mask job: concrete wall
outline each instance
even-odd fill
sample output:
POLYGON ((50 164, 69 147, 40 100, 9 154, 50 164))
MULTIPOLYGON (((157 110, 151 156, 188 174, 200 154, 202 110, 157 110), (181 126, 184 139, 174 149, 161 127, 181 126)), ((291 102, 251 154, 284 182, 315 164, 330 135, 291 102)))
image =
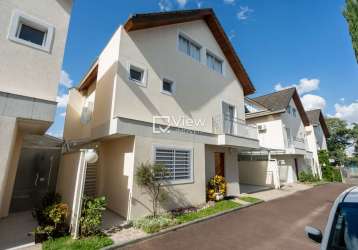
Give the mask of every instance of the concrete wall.
POLYGON ((259 143, 260 141, 260 146, 272 149, 276 149, 283 150, 285 149, 285 135, 283 127, 282 119, 280 114, 276 114, 278 115, 272 115, 254 118, 248 119, 245 121, 249 124, 257 125, 262 125, 266 126, 266 130, 262 131, 259 131, 258 135, 259 143))
POLYGON ((238 165, 239 167, 239 182, 243 184, 260 185, 265 186, 274 187, 273 173, 272 172, 269 168, 268 163, 267 161, 239 161, 238 165))
MULTIPOLYGON (((206 202, 205 157, 205 149, 204 144, 192 142, 186 142, 157 139, 135 136, 135 148, 134 169, 133 174, 141 163, 153 162, 153 146, 158 145, 174 147, 191 148, 193 151, 193 182, 182 184, 171 184, 166 186, 165 189, 167 193, 167 200, 160 205, 163 210, 168 210, 176 208, 202 204, 206 202)), ((144 189, 135 184, 134 181, 132 194, 131 196, 130 219, 141 217, 150 213, 152 209, 152 206, 150 198, 144 189)))
POLYGON ((105 196, 107 200, 107 207, 111 210, 121 215, 126 218, 129 216, 128 211, 129 201, 130 197, 129 196, 132 185, 132 177, 134 154, 134 137, 123 137, 125 138, 112 139, 101 143, 99 155, 100 157, 98 168, 97 187, 99 196, 105 196))
POLYGON ((75 152, 73 153, 67 153, 62 155, 59 168, 57 182, 56 190, 62 197, 63 202, 68 204, 72 210, 73 201, 74 197, 74 193, 76 182, 78 167, 79 162, 80 158, 80 152, 75 152))
POLYGON ((206 171, 205 169, 206 184, 208 183, 209 179, 215 176, 215 159, 214 152, 221 152, 225 153, 225 160, 224 158, 225 166, 225 179, 227 183, 227 195, 237 195, 240 193, 239 180, 239 176, 237 156, 238 153, 236 149, 232 149, 223 147, 207 145, 205 147, 205 153, 206 171))
POLYGON ((325 136, 322 128, 321 125, 315 125, 314 128, 314 132, 316 137, 318 150, 327 150, 326 136, 325 138, 325 136))
POLYGON ((72 1, 68 0, 43 1, 39 0, 27 1, 19 0, 2 0, 0 3, 0 65, 0 91, 21 95, 33 97, 46 100, 55 101, 56 97, 65 45, 72 4, 72 1), (11 16, 14 10, 19 10, 55 26, 55 32, 51 51, 49 53, 42 51, 20 44, 8 40, 7 36, 10 24, 11 16))
POLYGON ((23 135, 19 130, 17 123, 16 118, 0 116, 0 134, 1 142, 3 146, 0 149, 0 218, 8 215, 9 208, 11 200, 12 192, 15 180, 18 160, 20 155, 23 135))
POLYGON ((315 128, 311 125, 305 127, 306 133, 306 137, 308 146, 308 150, 312 152, 313 160, 314 161, 311 167, 311 170, 314 175, 318 175, 321 179, 322 177, 321 168, 319 162, 317 145, 317 141, 314 129, 315 128))

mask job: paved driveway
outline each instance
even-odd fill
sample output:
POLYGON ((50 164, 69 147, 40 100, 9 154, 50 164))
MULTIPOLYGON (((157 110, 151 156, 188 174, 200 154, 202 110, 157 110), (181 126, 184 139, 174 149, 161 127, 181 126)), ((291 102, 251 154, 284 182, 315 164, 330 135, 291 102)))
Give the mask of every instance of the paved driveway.
POLYGON ((323 230, 331 206, 337 195, 349 186, 342 184, 327 184, 303 191, 298 192, 290 196, 283 198, 274 200, 251 207, 184 228, 126 247, 126 249, 246 249, 284 250, 291 249, 319 249, 318 245, 306 239, 303 228, 307 225, 315 225, 323 230))

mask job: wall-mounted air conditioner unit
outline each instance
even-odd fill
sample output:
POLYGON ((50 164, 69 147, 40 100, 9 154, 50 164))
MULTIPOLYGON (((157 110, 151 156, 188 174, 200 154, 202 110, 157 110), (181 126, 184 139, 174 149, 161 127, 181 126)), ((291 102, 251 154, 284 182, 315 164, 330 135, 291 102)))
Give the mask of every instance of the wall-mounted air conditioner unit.
POLYGON ((266 130, 266 125, 260 124, 262 125, 258 125, 257 127, 259 132, 265 132, 266 130))

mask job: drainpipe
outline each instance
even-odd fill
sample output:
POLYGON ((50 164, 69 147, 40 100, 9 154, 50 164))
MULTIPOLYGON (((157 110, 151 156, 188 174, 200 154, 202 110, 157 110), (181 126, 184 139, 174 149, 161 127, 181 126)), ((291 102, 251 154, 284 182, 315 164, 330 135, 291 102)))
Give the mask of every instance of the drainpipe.
POLYGON ((80 149, 80 157, 78 165, 76 181, 75 189, 74 198, 72 209, 71 222, 71 234, 74 240, 79 237, 79 228, 81 213, 83 196, 87 165, 89 163, 94 163, 98 160, 98 156, 94 149, 80 149))

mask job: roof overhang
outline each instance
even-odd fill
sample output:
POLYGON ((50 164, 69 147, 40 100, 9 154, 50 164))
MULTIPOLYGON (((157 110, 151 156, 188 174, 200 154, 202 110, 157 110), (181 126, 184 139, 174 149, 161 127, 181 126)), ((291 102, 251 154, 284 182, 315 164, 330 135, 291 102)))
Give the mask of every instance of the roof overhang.
POLYGON ((322 113, 322 111, 320 111, 320 114, 319 121, 321 125, 321 126, 326 138, 330 137, 330 135, 329 130, 324 117, 322 113))
POLYGON ((305 126, 309 126, 310 124, 309 118, 308 117, 304 108, 300 98, 296 89, 295 90, 292 97, 295 103, 297 109, 300 115, 302 121, 305 126))
POLYGON ((238 56, 235 51, 230 41, 220 23, 213 10, 211 8, 207 9, 186 10, 178 11, 162 12, 143 14, 137 14, 130 17, 123 27, 128 32, 156 27, 200 20, 204 20, 207 24, 218 44, 223 52, 241 85, 242 85, 244 94, 247 95, 251 94, 255 92, 255 88, 252 83, 238 56))

